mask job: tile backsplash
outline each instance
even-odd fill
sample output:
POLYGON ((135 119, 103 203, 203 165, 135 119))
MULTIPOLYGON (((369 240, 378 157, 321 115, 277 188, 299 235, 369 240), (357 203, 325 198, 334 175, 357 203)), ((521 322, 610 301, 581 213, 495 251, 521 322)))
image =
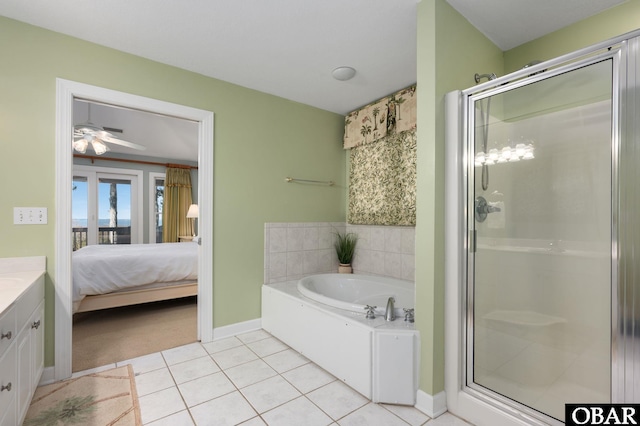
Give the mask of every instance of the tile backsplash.
POLYGON ((320 273, 337 273, 338 262, 334 247, 335 233, 344 231, 357 233, 359 238, 353 263, 354 273, 389 276, 414 282, 415 260, 415 227, 405 227, 357 225, 349 225, 343 222, 312 222, 308 223, 266 223, 264 229, 264 284, 298 279, 304 276, 320 273))
POLYGON ((337 258, 333 244, 336 231, 345 231, 345 223, 319 222, 321 223, 266 223, 264 230, 265 234, 264 257, 264 283, 271 283, 298 279, 304 276, 320 273, 326 273, 337 272, 337 258))
POLYGON ((346 231, 358 234, 358 241, 353 266, 354 272, 373 275, 382 275, 409 281, 415 281, 415 227, 397 226, 346 225, 346 231))

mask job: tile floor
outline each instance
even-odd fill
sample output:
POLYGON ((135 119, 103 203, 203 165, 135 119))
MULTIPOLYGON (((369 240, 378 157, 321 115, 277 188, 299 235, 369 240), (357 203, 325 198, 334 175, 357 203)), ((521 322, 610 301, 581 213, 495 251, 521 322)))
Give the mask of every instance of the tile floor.
POLYGON ((74 376, 132 363, 135 374, 143 426, 230 425, 286 425, 395 426, 418 425, 439 426, 470 426, 466 422, 448 413, 432 419, 413 407, 399 406, 373 403, 262 329, 206 344, 195 343, 79 373, 74 376))

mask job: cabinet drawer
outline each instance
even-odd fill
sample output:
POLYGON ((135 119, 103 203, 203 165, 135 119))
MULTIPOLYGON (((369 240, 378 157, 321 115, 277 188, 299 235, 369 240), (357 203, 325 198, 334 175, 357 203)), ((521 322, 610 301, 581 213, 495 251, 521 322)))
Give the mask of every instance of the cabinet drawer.
POLYGON ((4 354, 0 359, 0 387, 6 387, 10 385, 10 389, 5 389, 0 392, 0 413, 4 413, 10 409, 15 410, 15 404, 18 386, 17 385, 16 358, 16 345, 12 345, 4 354))
POLYGON ((15 303, 4 312, 0 317, 0 335, 5 337, 0 338, 0 358, 3 355, 11 343, 15 341, 18 332, 16 324, 16 314, 15 303), (10 338, 8 337, 10 332, 10 338))
POLYGON ((44 277, 40 277, 35 283, 30 286, 14 305, 19 307, 16 314, 17 316, 17 325, 21 328, 25 325, 36 308, 44 298, 44 277))

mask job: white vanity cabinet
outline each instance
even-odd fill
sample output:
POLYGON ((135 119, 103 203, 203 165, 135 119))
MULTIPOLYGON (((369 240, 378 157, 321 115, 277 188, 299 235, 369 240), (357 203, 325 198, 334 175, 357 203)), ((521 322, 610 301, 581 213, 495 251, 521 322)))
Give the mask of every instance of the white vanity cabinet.
POLYGON ((16 417, 16 410, 17 402, 16 393, 17 375, 16 364, 17 362, 15 346, 16 327, 15 310, 12 305, 10 308, 0 315, 0 336, 1 334, 0 344, 0 425, 5 426, 14 425, 18 424, 16 417))
POLYGON ((6 304, 10 303, 0 315, 0 384, 0 426, 14 426, 22 423, 44 368, 44 273, 34 274, 11 274, 11 281, 6 277, 10 274, 0 274, 0 296, 6 304), (7 300, 9 290, 14 290, 15 300, 7 300), (23 280, 20 287, 16 276, 23 280))

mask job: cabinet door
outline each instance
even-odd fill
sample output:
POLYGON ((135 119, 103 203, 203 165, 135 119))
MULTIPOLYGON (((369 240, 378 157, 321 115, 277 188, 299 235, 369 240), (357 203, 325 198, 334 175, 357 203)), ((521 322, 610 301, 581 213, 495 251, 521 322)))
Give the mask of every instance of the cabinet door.
POLYGON ((41 302, 24 326, 17 342, 17 349, 18 395, 17 408, 18 418, 23 420, 25 416, 38 383, 43 369, 44 359, 44 336, 43 327, 44 302, 41 302))
POLYGON ((13 426, 17 424, 16 418, 17 388, 17 376, 15 368, 16 358, 16 347, 15 343, 9 347, 0 358, 0 426, 13 426))
POLYGON ((17 423, 16 419, 15 398, 11 401, 11 404, 7 410, 3 412, 0 412, 0 426, 15 426, 17 423))
POLYGON ((30 322, 31 326, 32 350, 33 370, 32 371, 32 394, 38 385, 44 368, 44 300, 36 310, 30 322))
POLYGON ((32 369, 32 342, 30 329, 26 325, 18 336, 17 347, 17 398, 18 418, 22 420, 31 398, 32 369))

